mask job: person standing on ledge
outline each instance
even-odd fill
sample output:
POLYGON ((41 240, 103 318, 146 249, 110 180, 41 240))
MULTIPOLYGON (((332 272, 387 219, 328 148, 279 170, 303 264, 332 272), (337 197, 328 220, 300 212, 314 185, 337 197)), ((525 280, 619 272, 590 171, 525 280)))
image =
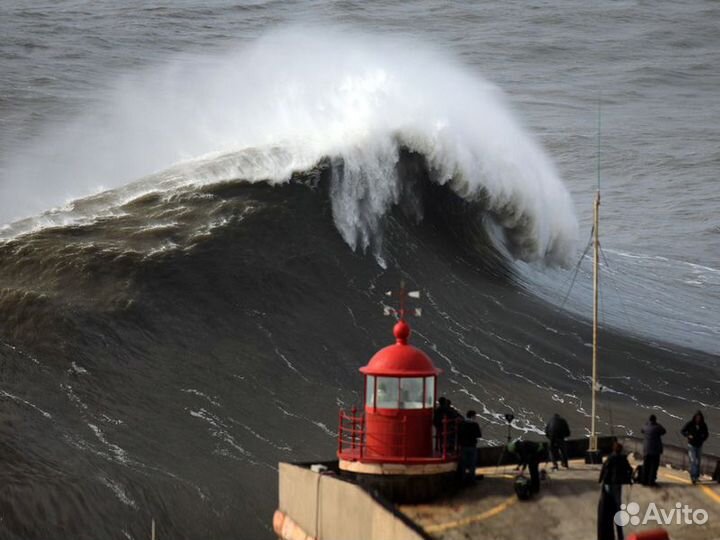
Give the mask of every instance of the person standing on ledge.
POLYGON ((697 411, 693 417, 683 428, 681 432, 688 442, 688 450, 690 462, 690 475, 693 484, 697 483, 700 475, 701 451, 702 445, 709 436, 708 428, 704 420, 704 416, 701 411, 697 411))
POLYGON ((662 436, 667 432, 662 425, 658 423, 655 415, 651 415, 642 430, 644 436, 643 457, 644 455, 643 470, 643 474, 644 478, 642 483, 649 486, 656 486, 657 474, 660 462, 660 457, 663 452, 662 436))
POLYGON ((476 421, 476 412, 473 410, 469 410, 466 415, 465 419, 458 424, 458 439, 460 450, 459 477, 462 484, 473 484, 476 480, 477 452, 477 440, 482 436, 480 428, 476 421))
POLYGON ((558 459, 564 468, 569 468, 567 453, 567 447, 565 439, 570 436, 570 430, 567 421, 556 412, 546 426, 545 433, 550 442, 550 454, 553 464, 553 470, 558 470, 558 459))

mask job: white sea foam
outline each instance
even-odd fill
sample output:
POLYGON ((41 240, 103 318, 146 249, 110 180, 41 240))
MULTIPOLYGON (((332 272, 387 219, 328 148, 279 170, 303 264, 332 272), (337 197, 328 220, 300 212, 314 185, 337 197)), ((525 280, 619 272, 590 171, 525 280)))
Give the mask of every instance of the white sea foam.
POLYGON ((93 432, 98 440, 108 449, 115 460, 126 465, 128 463, 128 459, 126 451, 117 445, 108 441, 103 431, 96 425, 92 423, 87 423, 87 425, 93 432))
POLYGON ((30 402, 22 398, 4 390, 0 390, 0 398, 5 397, 14 401, 25 405, 35 410, 39 413, 46 418, 51 419, 52 415, 30 402))
MULTIPOLYGON (((230 433, 225 423, 217 416, 202 408, 201 408, 197 411, 190 410, 189 414, 194 417, 206 421, 210 426, 209 431, 213 437, 217 438, 233 449, 241 456, 245 458, 252 457, 252 454, 239 444, 235 438, 230 433)), ((219 454, 234 458, 239 457, 227 448, 218 447, 216 450, 219 454)))
POLYGON ((68 370, 68 372, 73 373, 80 375, 84 375, 88 374, 88 373, 87 369, 86 369, 75 362, 74 361, 71 363, 71 367, 68 370))
POLYGON ((181 389, 182 392, 195 395, 200 397, 204 399, 214 406, 217 407, 222 407, 221 403, 216 399, 218 398, 211 397, 205 393, 195 389, 189 388, 181 389))
POLYGON ((137 509, 137 504, 133 498, 128 493, 121 484, 106 476, 98 475, 97 477, 100 482, 111 490, 120 501, 133 509, 137 509))
POLYGON ((436 182, 447 185, 465 199, 486 201, 516 255, 522 259, 564 262, 572 255, 578 227, 570 198, 551 161, 513 116, 500 90, 451 56, 407 39, 314 28, 294 27, 273 31, 250 45, 209 58, 179 58, 169 64, 117 81, 102 110, 91 111, 71 124, 52 129, 14 158, 8 168, 12 184, 3 186, 0 200, 14 201, 12 207, 0 208, 2 219, 18 217, 15 212, 39 211, 64 199, 97 191, 98 184, 114 187, 177 164, 156 182, 213 182, 239 178, 286 182, 293 171, 305 170, 327 155, 342 161, 342 173, 337 170, 331 185, 334 218, 339 231, 351 247, 367 248, 380 233, 382 218, 401 194, 395 170, 400 146, 425 154, 436 182))

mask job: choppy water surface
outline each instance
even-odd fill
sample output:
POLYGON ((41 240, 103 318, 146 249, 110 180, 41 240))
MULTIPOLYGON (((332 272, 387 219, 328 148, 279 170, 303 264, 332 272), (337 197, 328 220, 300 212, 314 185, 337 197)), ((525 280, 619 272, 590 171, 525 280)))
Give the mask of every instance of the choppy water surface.
POLYGON ((390 337, 381 294, 403 278, 427 292, 413 338, 447 373, 442 389, 461 406, 480 410, 488 445, 504 439, 503 413, 513 410, 517 434, 540 435, 546 416, 557 410, 569 418, 576 435, 588 424, 591 266, 585 251, 600 163, 602 259, 602 432, 634 433, 652 411, 669 427, 668 442, 680 443, 677 426, 697 408, 704 408, 716 435, 720 402, 720 224, 716 176, 720 162, 718 3, 515 3, 363 2, 62 2, 0 5, 0 321, 0 398, 5 408, 0 434, 5 469, 0 496, 3 538, 141 538, 153 516, 165 537, 269 537, 277 461, 331 457, 337 409, 358 401, 358 367, 390 337))

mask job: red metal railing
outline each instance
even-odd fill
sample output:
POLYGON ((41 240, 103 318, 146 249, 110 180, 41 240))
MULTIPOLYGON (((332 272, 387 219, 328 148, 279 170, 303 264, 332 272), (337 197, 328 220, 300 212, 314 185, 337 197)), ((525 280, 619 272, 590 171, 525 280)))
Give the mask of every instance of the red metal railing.
POLYGON ((442 463, 456 460, 458 456, 457 433, 457 422, 444 417, 440 433, 436 429, 432 438, 430 455, 424 456, 408 456, 407 433, 407 423, 406 418, 391 422, 399 427, 395 430, 387 430, 382 433, 382 444, 377 440, 370 440, 370 449, 382 446, 383 450, 383 456, 368 450, 368 436, 373 437, 367 433, 364 413, 353 407, 350 414, 341 409, 339 413, 338 446, 338 455, 341 459, 352 461, 394 463, 442 463))
POLYGON ((339 411, 338 450, 338 455, 347 454, 357 455, 361 460, 364 454, 365 440, 365 421, 364 414, 357 415, 357 408, 353 407, 349 416, 343 409, 339 411))

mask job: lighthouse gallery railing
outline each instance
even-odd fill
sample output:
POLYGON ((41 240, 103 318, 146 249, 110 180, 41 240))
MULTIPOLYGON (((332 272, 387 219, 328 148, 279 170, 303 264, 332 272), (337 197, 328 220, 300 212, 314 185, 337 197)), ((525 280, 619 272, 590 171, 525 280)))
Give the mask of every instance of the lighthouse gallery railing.
POLYGON ((353 461, 395 463, 440 463, 457 460, 458 456, 457 433, 457 422, 451 419, 443 418, 441 431, 436 430, 432 437, 432 455, 419 457, 407 455, 407 423, 405 418, 399 422, 396 430, 385 433, 389 439, 400 441, 396 443, 383 442, 384 447, 389 447, 393 449, 392 455, 377 456, 368 451, 367 432, 365 426, 365 415, 354 407, 350 413, 340 410, 339 415, 338 446, 338 456, 342 459, 353 461))

